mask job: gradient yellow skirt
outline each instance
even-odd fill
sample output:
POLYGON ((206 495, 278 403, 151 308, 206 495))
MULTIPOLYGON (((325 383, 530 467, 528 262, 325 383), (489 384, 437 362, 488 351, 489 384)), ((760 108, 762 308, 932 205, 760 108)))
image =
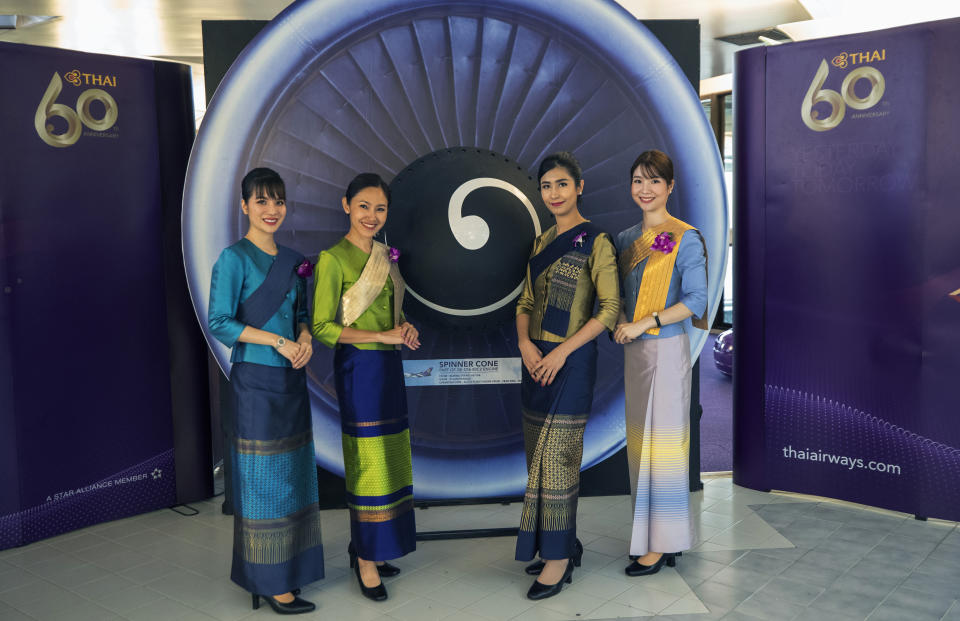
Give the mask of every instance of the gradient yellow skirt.
POLYGON ((639 339, 625 346, 625 380, 627 453, 634 513, 630 555, 643 555, 649 552, 678 552, 691 548, 695 537, 690 508, 689 477, 689 421, 691 380, 692 376, 688 336, 683 334, 672 337, 639 339))

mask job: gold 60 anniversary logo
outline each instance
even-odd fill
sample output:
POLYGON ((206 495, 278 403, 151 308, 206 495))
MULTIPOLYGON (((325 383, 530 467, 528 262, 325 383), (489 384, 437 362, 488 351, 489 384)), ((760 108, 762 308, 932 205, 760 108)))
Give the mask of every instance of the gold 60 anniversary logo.
POLYGON ((850 66, 856 66, 844 78, 839 91, 822 88, 829 74, 829 68, 826 59, 822 60, 802 102, 801 109, 801 117, 805 125, 812 130, 820 132, 827 131, 837 127, 844 118, 847 106, 857 110, 865 110, 873 107, 882 99, 885 89, 885 78, 877 68, 864 63, 885 61, 885 49, 860 52, 843 52, 833 57, 831 62, 836 68, 844 69, 850 66), (858 96, 855 91, 856 83, 862 79, 869 80, 870 91, 863 97, 858 96), (813 105, 823 102, 827 103, 832 107, 829 116, 821 117, 813 105))
POLYGON ((63 78, 55 71, 36 110, 35 119, 35 128, 40 138, 48 145, 59 148, 69 147, 79 140, 84 126, 94 131, 103 132, 113 127, 118 117, 118 108, 115 99, 106 91, 99 87, 117 87, 117 76, 85 73, 75 69, 66 73, 63 78), (63 89, 63 79, 75 86, 95 86, 82 91, 79 95, 73 108, 65 104, 56 102, 63 89), (55 133, 56 129, 51 120, 58 117, 66 122, 66 130, 61 133, 55 133), (104 108, 102 118, 96 118, 92 111, 93 102, 100 102, 104 108))

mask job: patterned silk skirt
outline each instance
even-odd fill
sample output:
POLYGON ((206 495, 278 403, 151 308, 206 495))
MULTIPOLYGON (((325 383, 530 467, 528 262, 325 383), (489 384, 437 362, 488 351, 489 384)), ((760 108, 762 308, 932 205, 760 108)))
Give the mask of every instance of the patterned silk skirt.
MULTIPOLYGON (((570 558, 574 551, 580 468, 583 449, 583 434, 591 408, 596 374, 597 345, 594 340, 571 353, 551 385, 541 386, 531 378, 526 369, 522 368, 521 396, 528 479, 516 549, 516 560, 529 561, 539 552, 541 559, 550 560, 570 558)), ((545 356, 559 344, 534 339, 535 344, 545 356)))
POLYGON ((413 508, 412 463, 403 370, 400 351, 364 350, 348 345, 340 345, 336 351, 334 361, 336 387, 340 407, 347 502, 350 513, 352 541, 361 559, 378 561, 398 558, 416 549, 416 532, 413 508))
POLYGON ((230 380, 236 399, 236 416, 230 453, 233 468, 234 540, 231 579, 251 593, 270 595, 282 594, 324 577, 324 570, 316 471, 309 404, 304 370, 240 362, 232 365, 230 380))
POLYGON ((626 434, 629 472, 634 513, 630 555, 643 555, 649 552, 677 552, 689 549, 693 545, 694 531, 690 511, 689 476, 689 421, 691 378, 691 365, 688 335, 683 334, 671 337, 636 340, 624 347, 625 359, 626 434))

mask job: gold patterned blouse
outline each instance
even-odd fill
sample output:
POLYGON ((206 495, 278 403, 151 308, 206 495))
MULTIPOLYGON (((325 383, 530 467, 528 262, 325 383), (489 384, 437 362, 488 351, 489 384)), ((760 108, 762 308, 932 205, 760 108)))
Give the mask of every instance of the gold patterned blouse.
MULTIPOLYGON (((609 330, 614 330, 619 316, 620 306, 619 283, 615 250, 610 235, 602 232, 594 241, 591 254, 578 278, 570 313, 570 319, 566 334, 558 335, 545 330, 541 326, 550 291, 550 285, 560 261, 556 261, 546 269, 531 284, 529 264, 521 294, 518 299, 516 314, 530 314, 529 338, 551 342, 562 342, 577 332, 592 317, 598 320, 609 330), (596 299, 600 301, 595 315, 593 311, 596 299)), ((557 238, 557 228, 556 224, 536 238, 530 258, 538 254, 557 238)))

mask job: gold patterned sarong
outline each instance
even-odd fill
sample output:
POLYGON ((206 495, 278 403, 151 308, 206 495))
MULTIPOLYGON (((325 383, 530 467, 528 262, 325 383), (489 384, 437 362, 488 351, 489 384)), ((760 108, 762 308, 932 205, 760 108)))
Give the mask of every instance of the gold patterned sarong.
MULTIPOLYGON (((579 492, 579 480, 583 446, 583 436, 591 407, 596 365, 596 342, 591 341, 571 354, 551 385, 541 386, 531 378, 524 367, 521 391, 523 411, 523 427, 528 469, 528 479, 516 549, 516 560, 531 560, 538 552, 542 559, 568 559, 573 552, 576 533, 576 515, 579 492)), ((535 344, 546 355, 559 344, 536 340, 535 344)))

